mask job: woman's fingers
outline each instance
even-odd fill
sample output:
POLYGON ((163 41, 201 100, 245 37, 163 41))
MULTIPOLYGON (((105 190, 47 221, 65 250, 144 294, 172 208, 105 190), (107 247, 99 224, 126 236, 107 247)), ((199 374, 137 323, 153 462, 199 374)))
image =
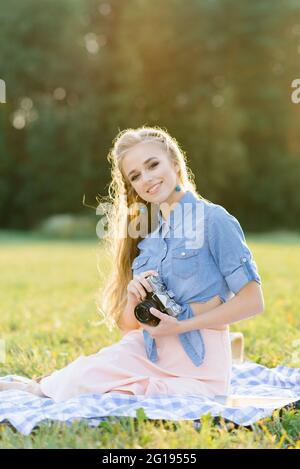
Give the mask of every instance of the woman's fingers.
POLYGON ((154 291, 153 290, 151 286, 147 280, 146 277, 150 275, 158 275, 158 273, 157 272, 153 270, 149 270, 149 271, 142 272, 134 278, 137 278, 139 282, 143 285, 148 292, 154 291))
POLYGON ((144 277, 151 275, 158 275, 158 272, 154 270, 148 270, 150 271, 145 271, 140 273, 141 276, 146 276, 144 277))
POLYGON ((128 287, 128 291, 134 294, 138 300, 140 300, 146 296, 145 292, 143 288, 138 282, 132 281, 132 284, 128 287))
POLYGON ((147 292, 143 285, 141 279, 139 278, 138 278, 134 279, 134 280, 136 287, 140 293, 142 298, 146 297, 147 292))
POLYGON ((153 290, 151 286, 147 280, 143 277, 140 275, 139 277, 138 275, 138 280, 145 288, 148 292, 151 292, 153 290))
POLYGON ((138 300, 142 300, 146 298, 147 294, 147 292, 149 292, 153 291, 152 287, 146 279, 147 276, 152 275, 158 275, 157 271, 153 270, 149 270, 141 273, 138 275, 134 276, 134 277, 129 283, 127 289, 128 292, 134 295, 135 295, 138 300))

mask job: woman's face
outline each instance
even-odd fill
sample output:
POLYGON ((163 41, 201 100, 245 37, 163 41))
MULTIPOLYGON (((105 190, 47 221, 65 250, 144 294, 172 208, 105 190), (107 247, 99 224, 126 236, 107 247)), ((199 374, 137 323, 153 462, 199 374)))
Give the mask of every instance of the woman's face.
POLYGON ((167 152, 156 142, 140 142, 128 151, 123 159, 122 166, 125 176, 136 192, 142 199, 148 202, 159 203, 166 201, 172 193, 177 183, 177 171, 167 152))

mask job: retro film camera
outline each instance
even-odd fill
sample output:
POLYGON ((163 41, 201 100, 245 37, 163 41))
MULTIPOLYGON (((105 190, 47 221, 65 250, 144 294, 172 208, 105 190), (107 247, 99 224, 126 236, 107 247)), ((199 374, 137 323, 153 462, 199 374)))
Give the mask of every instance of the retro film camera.
POLYGON ((145 299, 135 307, 134 312, 136 318, 139 322, 153 326, 157 326, 161 320, 155 316, 150 312, 150 308, 153 307, 164 313, 174 317, 177 317, 182 311, 182 306, 181 306, 173 300, 174 294, 171 290, 167 290, 166 287, 158 275, 150 275, 146 278, 153 290, 152 292, 147 292, 147 295, 145 299))

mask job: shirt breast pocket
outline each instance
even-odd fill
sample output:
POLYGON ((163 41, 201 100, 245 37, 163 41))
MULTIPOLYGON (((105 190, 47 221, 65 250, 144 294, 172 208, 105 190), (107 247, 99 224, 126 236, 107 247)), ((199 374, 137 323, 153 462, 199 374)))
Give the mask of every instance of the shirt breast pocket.
POLYGON ((137 257, 136 257, 132 263, 132 268, 134 275, 137 275, 147 270, 151 270, 152 268, 153 267, 149 267, 150 263, 150 256, 148 255, 142 254, 137 257))
POLYGON ((199 267, 199 249, 186 249, 183 247, 173 248, 171 256, 172 274, 180 278, 186 279, 196 274, 199 267))

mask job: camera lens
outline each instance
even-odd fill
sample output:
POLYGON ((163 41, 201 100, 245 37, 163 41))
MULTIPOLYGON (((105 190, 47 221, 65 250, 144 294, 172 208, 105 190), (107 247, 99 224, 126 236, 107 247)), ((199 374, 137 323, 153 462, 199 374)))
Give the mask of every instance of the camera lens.
POLYGON ((147 324, 152 326, 156 326, 160 321, 160 319, 150 313, 150 308, 152 307, 156 307, 156 305, 152 302, 147 300, 140 303, 135 307, 134 312, 135 316, 139 322, 147 324))

